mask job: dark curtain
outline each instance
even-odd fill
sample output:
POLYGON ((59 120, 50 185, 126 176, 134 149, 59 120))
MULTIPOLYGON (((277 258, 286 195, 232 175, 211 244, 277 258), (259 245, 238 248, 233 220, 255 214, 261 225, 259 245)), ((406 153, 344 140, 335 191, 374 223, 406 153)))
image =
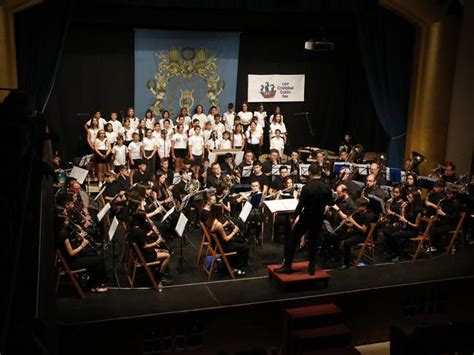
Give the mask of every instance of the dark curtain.
MULTIPOLYGON (((305 74, 305 102, 285 103, 266 103, 266 109, 269 114, 273 112, 276 105, 280 106, 285 118, 285 123, 289 132, 289 142, 291 147, 312 146, 333 150, 337 150, 345 132, 349 132, 353 135, 354 141, 363 145, 366 151, 382 152, 386 150, 387 137, 377 118, 368 89, 367 81, 361 61, 354 28, 331 33, 331 40, 336 44, 333 52, 315 52, 304 50, 303 45, 308 36, 299 34, 265 33, 245 33, 241 34, 237 94, 237 104, 247 99, 247 74, 305 74), (313 128, 314 136, 310 135, 308 125, 303 115, 294 115, 301 112, 310 112, 309 118, 313 128)), ((251 110, 256 109, 257 103, 250 103, 251 110)))
POLYGON ((56 73, 60 63, 63 47, 68 30, 71 14, 72 0, 48 0, 41 4, 15 14, 15 29, 19 88, 30 94, 33 98, 34 109, 40 113, 44 112, 49 96, 54 85, 56 73))
MULTIPOLYGON (((43 143, 47 137, 45 119, 41 114, 46 104, 49 93, 54 83, 54 75, 61 56, 61 50, 69 19, 70 1, 48 1, 19 12, 14 15, 19 90, 10 94, 0 106, 0 117, 5 127, 12 135, 2 140, 2 151, 7 152, 2 169, 9 187, 1 191, 1 199, 5 207, 1 258, 4 266, 5 276, 2 283, 6 286, 1 298, 2 335, 0 353, 12 353, 21 348, 23 352, 36 353, 39 347, 54 349, 53 337, 54 318, 54 270, 53 243, 54 233, 43 234, 42 226, 52 226, 52 218, 46 218, 39 213, 42 202, 42 191, 47 183, 43 177, 43 143), (12 149, 12 143, 16 148, 12 149)), ((52 205, 48 205, 49 210, 52 211, 52 205)))
POLYGON ((378 118, 390 140, 388 149, 389 165, 395 167, 403 167, 410 89, 414 39, 414 27, 409 22, 382 8, 374 1, 354 1, 361 54, 366 71, 370 90, 378 118))
POLYGON ((46 111, 50 128, 58 139, 53 145, 53 149, 58 151, 65 162, 71 161, 75 157, 88 154, 89 150, 86 141, 86 133, 83 127, 93 111, 97 110, 101 111, 103 117, 107 119, 111 111, 125 111, 129 106, 133 106, 133 82, 134 64, 133 29, 115 26, 87 25, 73 24, 66 41, 62 60, 58 73, 55 86, 46 111))

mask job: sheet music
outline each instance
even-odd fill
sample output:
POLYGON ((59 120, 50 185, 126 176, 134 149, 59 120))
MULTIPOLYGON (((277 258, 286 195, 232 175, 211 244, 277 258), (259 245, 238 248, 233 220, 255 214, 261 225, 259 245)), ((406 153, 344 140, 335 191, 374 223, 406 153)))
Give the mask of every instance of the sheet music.
POLYGON ((177 184, 178 183, 181 181, 181 177, 179 173, 175 173, 173 177, 173 185, 177 184))
POLYGON ((356 166, 358 169, 358 173, 361 175, 368 175, 370 170, 370 164, 355 164, 352 166, 356 166))
POLYGON ((105 190, 107 186, 105 183, 99 192, 96 196, 93 201, 97 201, 97 200, 102 194, 105 190))
POLYGON ((161 221, 162 224, 174 211, 175 209, 175 207, 172 207, 164 216, 161 221))
POLYGON ((109 240, 111 241, 113 238, 119 223, 117 217, 113 217, 115 218, 113 219, 108 232, 109 240))
POLYGON ((291 168, 291 166, 290 165, 282 164, 275 164, 277 165, 273 165, 272 168, 271 175, 280 175, 280 171, 279 170, 281 166, 286 166, 289 171, 291 168))
POLYGON ((235 158, 234 158, 236 165, 238 165, 242 162, 244 155, 244 151, 240 151, 235 153, 235 158))
POLYGON ((308 171, 310 164, 300 164, 299 167, 299 175, 302 176, 309 176, 308 171))
POLYGON ((186 195, 183 199, 182 199, 180 207, 178 211, 182 211, 187 205, 190 199, 193 195, 191 194, 186 195))
POLYGON ((70 172, 69 177, 71 177, 75 179, 82 185, 84 182, 89 172, 87 169, 79 168, 81 167, 74 166, 72 169, 71 174, 70 172))
POLYGON ((281 200, 272 200, 262 202, 267 206, 271 213, 284 212, 294 212, 298 203, 298 199, 283 199, 281 200))
POLYGON ((81 167, 85 166, 89 164, 94 155, 95 154, 88 154, 90 155, 86 155, 82 157, 79 163, 80 168, 81 167))
POLYGON ((110 203, 107 203, 99 212, 97 215, 98 221, 101 221, 105 215, 110 209, 111 207, 110 203))
POLYGON ((247 201, 244 205, 240 214, 239 213, 239 218, 245 223, 249 215, 252 208, 252 205, 247 201))
POLYGON ((244 166, 242 170, 242 177, 250 177, 252 170, 253 166, 249 165, 251 166, 244 166))
POLYGON ((208 158, 210 163, 211 164, 212 164, 216 161, 217 155, 215 152, 209 152, 208 158))
POLYGON ((181 213, 178 220, 177 224, 175 228, 176 233, 181 237, 183 236, 184 230, 188 221, 188 218, 183 214, 185 213, 181 213))

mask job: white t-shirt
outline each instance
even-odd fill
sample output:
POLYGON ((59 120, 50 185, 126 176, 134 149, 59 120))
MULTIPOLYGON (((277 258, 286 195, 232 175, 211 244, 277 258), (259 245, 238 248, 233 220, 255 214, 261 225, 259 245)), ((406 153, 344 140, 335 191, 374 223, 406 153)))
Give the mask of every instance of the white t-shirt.
POLYGON ((235 113, 233 110, 232 112, 226 111, 223 115, 224 124, 226 125, 227 130, 232 131, 233 129, 234 123, 235 113))
POLYGON ((107 150, 108 148, 108 141, 106 137, 104 140, 101 140, 97 138, 95 139, 94 145, 97 150, 107 150))
POLYGON ((242 147, 244 145, 244 141, 245 137, 242 133, 238 133, 233 135, 233 144, 234 148, 237 147, 242 147))
POLYGON ((212 132, 212 128, 211 130, 203 130, 202 133, 204 140, 205 144, 207 144, 207 140, 208 142, 210 136, 212 132))
POLYGON ((238 114, 241 120, 241 123, 244 125, 249 125, 253 116, 252 112, 247 111, 247 112, 240 111, 238 114))
POLYGON ((127 161, 126 156, 128 149, 127 151, 127 146, 123 145, 116 145, 112 148, 112 152, 114 155, 114 165, 117 166, 125 165, 127 161))
POLYGON ((133 129, 137 129, 139 125, 139 121, 140 122, 138 118, 136 117, 132 117, 134 118, 129 118, 130 122, 130 127, 133 129))
POLYGON ((222 139, 221 144, 221 148, 219 149, 231 149, 232 147, 232 141, 230 140, 222 139))
POLYGON ((267 116, 267 115, 266 111, 261 112, 259 111, 255 111, 254 114, 255 118, 256 116, 258 120, 258 124, 262 127, 266 126, 265 125, 265 119, 267 116))
POLYGON ((137 131, 131 128, 127 128, 123 126, 119 129, 119 134, 121 134, 124 138, 125 141, 131 141, 133 137, 132 136, 134 132, 136 132, 137 131))
POLYGON ((196 119, 200 120, 199 121, 199 125, 202 127, 200 128, 204 128, 204 125, 207 120, 207 118, 205 114, 203 113, 199 114, 194 114, 192 117, 192 121, 194 121, 196 119))
POLYGON ((270 130, 271 136, 274 136, 277 129, 280 129, 281 133, 283 134, 287 133, 286 127, 284 123, 271 123, 270 126, 270 130))
POLYGON ((223 123, 221 122, 220 122, 214 126, 214 130, 216 130, 218 134, 218 137, 221 138, 222 138, 222 136, 225 131, 225 127, 223 123))
POLYGON ((214 115, 210 114, 208 114, 207 117, 207 122, 211 122, 211 125, 214 126, 215 122, 214 115))
MULTIPOLYGON (((104 118, 100 117, 98 121, 99 130, 100 129, 104 129, 104 127, 107 122, 104 118)), ((92 119, 89 119, 86 124, 88 125, 86 126, 90 126, 91 122, 92 119)))
POLYGON ((137 142, 131 141, 128 147, 128 150, 131 156, 131 159, 134 160, 141 159, 141 148, 142 144, 141 142, 137 142))
POLYGON ((174 142, 174 149, 185 149, 187 148, 187 144, 188 138, 186 134, 185 133, 181 134, 180 133, 176 133, 172 136, 171 141, 174 142))
POLYGON ((105 132, 107 138, 111 144, 115 144, 117 136, 117 134, 113 131, 111 132, 105 132))
POLYGON ((92 142, 93 145, 97 137, 97 132, 98 134, 99 129, 97 129, 89 128, 88 130, 88 134, 90 142, 92 142))
POLYGON ((153 130, 152 135, 155 140, 156 141, 160 136, 161 138, 161 130, 157 131, 153 130))
POLYGON ((151 119, 147 118, 144 118, 145 122, 145 124, 146 128, 154 130, 152 129, 154 129, 155 119, 153 116, 151 119))
MULTIPOLYGON (((270 122, 272 122, 274 117, 274 114, 272 114, 269 119, 270 122)), ((281 119, 282 124, 284 121, 284 116, 281 114, 280 113, 281 119)))
POLYGON ((156 142, 154 138, 153 137, 151 138, 144 137, 142 141, 142 143, 144 151, 151 151, 155 149, 156 142))
POLYGON ((161 159, 166 157, 166 158, 170 157, 171 144, 171 140, 169 138, 163 139, 162 137, 158 137, 156 140, 156 144, 158 149, 158 153, 161 159))
POLYGON ((245 135, 249 144, 259 144, 262 136, 262 134, 260 131, 256 130, 255 132, 251 132, 251 130, 250 129, 246 131, 245 135))
POLYGON ((191 153, 192 155, 201 156, 203 153, 204 139, 200 136, 199 136, 194 135, 190 137, 188 141, 189 146, 191 146, 191 153))
POLYGON ((116 120, 115 121, 109 120, 109 122, 112 126, 115 133, 119 133, 119 132, 122 127, 122 123, 120 121, 116 120))
POLYGON ((221 141, 219 139, 215 140, 209 139, 207 142, 207 148, 213 150, 222 148, 221 147, 221 141))
POLYGON ((270 140, 270 149, 277 149, 280 153, 280 155, 282 155, 284 150, 285 142, 283 138, 274 136, 270 140))

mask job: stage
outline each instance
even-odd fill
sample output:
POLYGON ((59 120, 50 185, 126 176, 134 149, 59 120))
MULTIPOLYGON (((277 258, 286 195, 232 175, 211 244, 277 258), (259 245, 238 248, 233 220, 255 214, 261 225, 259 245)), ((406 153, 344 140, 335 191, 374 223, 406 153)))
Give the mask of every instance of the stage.
MULTIPOLYGON (((183 250, 187 266, 183 273, 177 272, 177 266, 179 251, 179 239, 175 244, 175 253, 171 267, 175 282, 169 286, 165 286, 162 292, 149 288, 149 280, 145 277, 139 279, 139 283, 133 290, 129 288, 121 266, 116 262, 120 287, 113 285, 112 265, 110 252, 107 259, 111 287, 108 293, 100 294, 87 294, 85 299, 81 301, 68 284, 61 285, 57 301, 58 320, 62 325, 81 324, 119 319, 157 316, 176 313, 182 313, 263 304, 297 302, 318 302, 329 297, 354 294, 369 291, 401 288, 423 284, 434 284, 460 280, 471 282, 474 275, 474 249, 460 248, 455 255, 439 255, 429 259, 422 259, 413 264, 409 261, 397 263, 388 263, 378 260, 375 266, 368 266, 340 271, 331 269, 327 270, 331 277, 327 288, 322 285, 315 285, 312 289, 287 292, 282 291, 274 281, 268 277, 268 272, 265 264, 273 264, 279 261, 283 252, 283 244, 265 240, 262 247, 257 245, 255 249, 251 248, 251 270, 243 277, 232 280, 227 275, 216 272, 209 282, 201 266, 197 266, 196 261, 201 235, 199 230, 190 233, 183 250)), ((116 256, 120 255, 123 233, 119 230, 116 236, 116 256)), ((297 254, 296 260, 305 259, 306 249, 297 254)))

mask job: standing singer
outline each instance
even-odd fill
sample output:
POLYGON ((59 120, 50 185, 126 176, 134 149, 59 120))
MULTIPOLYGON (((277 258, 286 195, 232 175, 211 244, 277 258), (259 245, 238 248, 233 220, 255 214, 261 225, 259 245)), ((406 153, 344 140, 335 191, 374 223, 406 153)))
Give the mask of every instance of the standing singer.
POLYGON ((309 168, 309 181, 303 188, 299 202, 294 213, 295 218, 292 227, 292 231, 285 241, 284 256, 284 264, 274 272, 289 274, 293 272, 291 265, 293 261, 295 249, 301 237, 308 231, 309 260, 308 273, 314 276, 316 264, 315 260, 317 248, 318 236, 322 226, 325 208, 327 205, 332 206, 335 210, 339 209, 334 202, 330 188, 320 180, 322 171, 321 167, 315 164, 311 164, 309 168))

